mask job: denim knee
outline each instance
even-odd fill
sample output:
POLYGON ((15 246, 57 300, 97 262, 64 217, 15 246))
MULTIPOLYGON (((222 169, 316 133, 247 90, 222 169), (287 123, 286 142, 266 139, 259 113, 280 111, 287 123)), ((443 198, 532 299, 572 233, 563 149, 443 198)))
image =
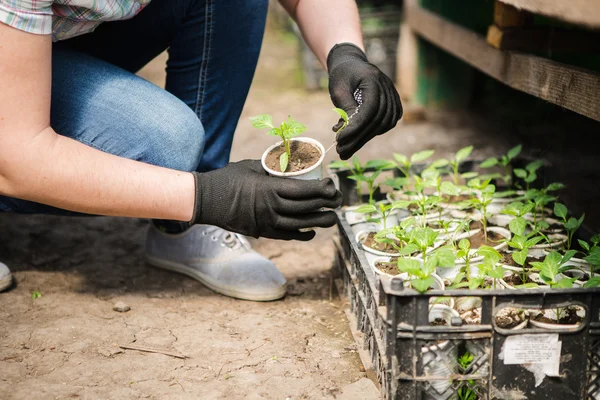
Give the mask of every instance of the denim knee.
POLYGON ((182 171, 190 172, 195 170, 199 164, 203 153, 204 145, 204 129, 200 120, 192 110, 182 102, 174 106, 165 106, 164 113, 169 116, 163 120, 159 126, 154 125, 145 127, 154 133, 151 137, 150 143, 147 143, 146 155, 143 160, 152 164, 182 171))

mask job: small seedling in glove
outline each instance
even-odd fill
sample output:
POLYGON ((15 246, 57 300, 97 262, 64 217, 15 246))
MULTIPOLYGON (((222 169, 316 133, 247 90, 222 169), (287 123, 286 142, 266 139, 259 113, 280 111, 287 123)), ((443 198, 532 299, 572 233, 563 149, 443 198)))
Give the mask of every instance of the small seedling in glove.
POLYGON ((272 116, 267 114, 261 114, 250 118, 252 125, 256 128, 260 129, 265 128, 269 128, 268 135, 278 136, 282 139, 285 150, 281 155, 279 159, 281 172, 285 172, 287 168, 291 154, 290 143, 290 139, 306 131, 306 126, 292 119, 292 117, 288 115, 288 120, 281 123, 279 127, 275 127, 273 124, 272 116))

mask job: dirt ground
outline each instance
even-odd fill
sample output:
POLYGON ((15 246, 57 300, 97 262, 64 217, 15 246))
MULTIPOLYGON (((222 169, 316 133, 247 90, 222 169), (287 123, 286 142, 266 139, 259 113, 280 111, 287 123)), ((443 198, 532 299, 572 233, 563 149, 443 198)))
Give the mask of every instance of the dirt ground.
MULTIPOLYGON (((290 282, 289 295, 281 301, 262 303, 239 301, 216 294, 190 278, 149 267, 141 258, 146 221, 121 218, 73 218, 46 216, 0 215, 0 259, 12 268, 17 287, 0 295, 0 399, 65 399, 76 398, 131 399, 144 398, 169 399, 322 399, 344 398, 342 388, 368 375, 364 372, 343 310, 344 305, 330 285, 334 229, 321 229, 314 241, 306 243, 253 240, 253 246, 276 263, 290 282), (131 344, 169 350, 186 358, 119 348, 131 344), (120 300, 132 308, 126 313, 113 312, 113 305, 120 300), (42 296, 34 300, 31 293, 39 291, 42 296)), ((232 160, 261 157, 262 150, 275 140, 250 126, 248 116, 270 112, 279 121, 289 114, 309 127, 306 135, 316 138, 327 147, 335 140, 330 127, 337 121, 327 92, 306 92, 298 79, 297 44, 290 34, 267 33, 260 63, 234 142, 232 160)), ((474 156, 495 155, 513 144, 505 134, 491 140, 478 134, 472 123, 465 127, 460 116, 430 116, 427 122, 403 124, 373 141, 357 154, 362 159, 391 156, 394 151, 406 154, 430 148, 447 157, 467 143, 476 146, 474 156)), ((160 57, 139 74, 161 86, 164 79, 164 57, 160 57)), ((336 157, 333 150, 327 154, 326 163, 336 157)))

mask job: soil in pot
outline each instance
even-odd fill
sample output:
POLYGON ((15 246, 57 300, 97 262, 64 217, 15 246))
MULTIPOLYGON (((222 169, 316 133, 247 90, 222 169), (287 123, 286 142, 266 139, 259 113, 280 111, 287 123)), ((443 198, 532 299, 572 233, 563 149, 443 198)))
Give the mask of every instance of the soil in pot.
POLYGON ((469 310, 461 312, 460 316, 464 323, 468 325, 477 325, 481 323, 481 308, 474 308, 469 310))
MULTIPOLYGON (((284 172, 288 173, 301 171, 310 167, 317 163, 321 156, 320 150, 315 146, 309 143, 300 141, 293 141, 290 142, 291 156, 289 160, 287 168, 284 172)), ((268 153, 265 162, 267 167, 274 171, 281 171, 280 164, 280 157, 285 151, 285 147, 282 143, 268 153)))
POLYGON ((525 316, 522 310, 507 307, 499 310, 495 317, 495 321, 496 325, 500 328, 508 329, 512 329, 521 324, 525 320, 525 316))
MULTIPOLYGON (((443 215, 445 210, 440 207, 439 207, 427 210, 427 215, 428 217, 432 217, 439 216, 441 211, 443 215)), ((413 215, 422 215, 421 213, 421 209, 418 204, 411 203, 408 207, 408 209, 412 214, 413 215)))
POLYGON ((429 323, 429 325, 436 326, 444 326, 448 325, 446 321, 442 318, 437 318, 435 319, 429 323))
POLYGON ((568 307, 561 312, 561 318, 557 321, 556 319, 548 318, 541 312, 532 317, 533 320, 539 322, 551 324, 568 325, 575 325, 581 323, 584 319, 583 317, 577 314, 577 309, 574 307, 568 307))
POLYGON ((486 239, 483 230, 482 230, 468 237, 467 238, 471 245, 470 249, 477 249, 483 245, 487 245, 491 247, 498 246, 505 237, 497 232, 491 231, 487 231, 487 241, 486 239))
POLYGON ((556 221, 549 224, 548 228, 545 228, 541 230, 542 232, 547 233, 560 233, 565 231, 564 225, 560 222, 556 221))
MULTIPOLYGON (((524 267, 516 263, 512 257, 511 253, 505 252, 501 252, 502 257, 500 261, 502 265, 512 266, 521 269, 524 267)), ((524 266, 526 270, 533 268, 533 265, 531 265, 531 262, 538 262, 542 260, 540 258, 532 257, 527 257, 524 266)))
POLYGON ((471 220, 469 224, 469 230, 483 229, 483 225, 481 221, 479 220, 471 220))
POLYGON ((468 194, 458 194, 460 195, 456 195, 444 196, 442 201, 445 203, 449 204, 458 203, 463 201, 472 199, 474 197, 468 194))
POLYGON ((514 287, 517 286, 527 283, 537 283, 528 276, 526 276, 526 282, 523 282, 521 278, 521 274, 516 273, 504 277, 503 280, 509 285, 514 287))
MULTIPOLYGON (((376 232, 370 232, 363 238, 362 243, 363 245, 372 249, 387 253, 399 253, 391 244, 387 243, 380 243, 375 240, 376 232)), ((400 243, 398 240, 394 239, 398 244, 400 243)))
POLYGON ((379 261, 375 263, 375 268, 376 268, 382 272, 391 275, 397 275, 401 272, 398 270, 397 261, 398 257, 393 257, 389 260, 391 261, 382 262, 384 261, 379 261))
POLYGON ((589 280, 589 274, 584 272, 581 272, 581 274, 579 274, 569 270, 566 271, 562 273, 562 274, 570 278, 577 278, 578 282, 579 281, 585 282, 589 280))

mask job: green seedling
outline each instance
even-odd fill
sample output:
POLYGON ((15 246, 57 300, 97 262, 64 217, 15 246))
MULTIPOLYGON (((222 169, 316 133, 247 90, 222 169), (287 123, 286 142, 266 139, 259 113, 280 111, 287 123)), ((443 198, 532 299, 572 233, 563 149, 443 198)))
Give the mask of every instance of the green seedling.
POLYGON ((394 178, 389 178, 382 182, 383 185, 389 186, 392 190, 405 192, 403 193, 409 195, 412 193, 408 190, 408 187, 412 180, 410 178, 402 177, 396 177, 394 178))
POLYGON ((563 204, 558 202, 554 204, 554 214, 562 220, 564 229, 567 231, 567 241, 566 245, 567 249, 571 249, 572 240, 575 233, 581 225, 585 217, 585 213, 578 219, 574 217, 569 217, 567 207, 563 204))
POLYGON ((543 165, 543 161, 539 160, 534 160, 526 165, 525 169, 519 168, 513 170, 515 176, 521 179, 525 182, 525 190, 529 190, 532 183, 536 181, 538 177, 537 172, 543 165))
POLYGON ((586 283, 586 287, 590 287, 588 284, 595 286, 590 286, 592 287, 596 287, 600 285, 600 277, 593 276, 600 265, 600 249, 599 245, 600 241, 600 235, 595 235, 590 238, 590 243, 587 242, 581 239, 578 239, 578 242, 582 250, 579 252, 583 254, 583 259, 590 264, 590 279, 586 283), (590 282, 591 280, 595 280, 591 283, 590 282))
POLYGON ((472 252, 470 243, 468 239, 461 239, 458 244, 458 248, 456 253, 456 257, 463 260, 465 262, 464 270, 465 278, 467 279, 467 283, 471 281, 470 266, 471 259, 475 258, 478 254, 476 252, 472 252))
POLYGON ((557 191, 565 187, 563 183, 552 183, 543 189, 528 189, 525 196, 526 201, 531 201, 534 205, 533 213, 534 225, 535 227, 540 229, 546 229, 549 225, 545 220, 545 210, 546 206, 556 201, 558 196, 551 195, 550 192, 557 191))
POLYGON ((405 201, 407 208, 411 203, 416 206, 417 210, 413 211, 413 214, 421 217, 420 223, 422 227, 426 225, 427 217, 430 211, 439 210, 441 217, 442 209, 439 204, 442 200, 442 197, 434 195, 426 195, 423 190, 428 186, 430 181, 424 179, 417 175, 414 174, 415 198, 410 200, 405 201))
POLYGON ((496 279, 503 278, 503 268, 498 263, 501 258, 500 253, 492 247, 484 245, 473 251, 467 238, 459 241, 458 249, 456 253, 456 259, 462 259, 465 263, 455 278, 450 288, 456 289, 458 288, 467 287, 472 290, 483 287, 486 275, 493 278, 493 285, 495 290, 496 279), (477 276, 471 276, 471 260, 479 256, 484 257, 479 266, 480 274, 477 276))
MULTIPOLYGON (((544 236, 535 231, 525 234, 528 222, 520 215, 509 222, 509 229, 513 236, 507 241, 507 245, 512 249, 511 256, 515 263, 521 266, 521 272, 520 277, 523 285, 527 285, 527 271, 525 264, 528 257, 530 248, 546 238, 544 236)), ((530 209, 531 204, 526 204, 520 208, 516 207, 510 209, 517 211, 518 214, 527 213, 526 209, 530 209)), ((511 203, 511 205, 515 205, 515 203, 511 203)))
POLYGON ((554 250, 546 255, 543 261, 539 262, 536 261, 530 262, 535 269, 540 271, 539 274, 541 279, 552 288, 571 288, 576 278, 566 278, 562 273, 572 268, 573 267, 565 264, 567 262, 576 254, 575 250, 567 250, 563 256, 558 251, 554 250))
POLYGON ((520 154, 522 150, 522 145, 520 144, 510 149, 505 155, 503 155, 499 158, 492 157, 487 159, 480 164, 480 168, 484 168, 485 169, 493 167, 497 165, 502 167, 504 174, 501 178, 508 187, 512 187, 512 168, 511 164, 512 160, 516 158, 520 154))
POLYGON ((337 130, 337 133, 341 132, 341 131, 349 125, 349 118, 345 110, 344 110, 340 108, 334 108, 333 111, 335 111, 340 116, 343 121, 343 123, 341 127, 337 130))
POLYGON ((486 277, 490 278, 492 282, 492 289, 496 289, 498 280, 503 278, 505 270, 499 263, 502 256, 497 250, 491 247, 487 246, 482 246, 477 252, 484 257, 479 267, 480 275, 481 279, 480 286, 483 286, 486 277))
MULTIPOLYGON (((475 380, 468 380, 468 385, 464 385, 460 387, 457 391, 457 396, 458 400, 478 400, 478 397, 475 391, 469 387, 475 385, 475 380)), ((463 372, 463 373, 467 374, 470 367, 474 360, 474 356, 470 352, 466 351, 464 354, 458 357, 458 364, 463 372)))
POLYGON ((41 297, 42 297, 42 293, 38 290, 35 291, 31 293, 32 300, 35 300, 41 297))
POLYGON ((290 139, 306 131, 306 126, 294 120, 289 115, 287 120, 282 122, 279 127, 275 127, 273 124, 272 116, 267 114, 261 114, 250 118, 252 125, 256 128, 262 129, 265 128, 269 129, 268 134, 274 136, 280 137, 283 143, 285 150, 281 155, 279 159, 281 172, 285 172, 288 166, 291 156, 290 139))
MULTIPOLYGON (((334 161, 329 164, 329 167, 333 169, 344 169, 350 171, 351 175, 348 176, 359 176, 364 174, 366 167, 367 166, 363 166, 357 156, 353 156, 351 161, 342 160, 334 161)), ((362 185, 357 182, 356 188, 359 201, 362 199, 362 185)))
POLYGON ((450 172, 452 180, 455 185, 459 185, 460 178, 467 179, 477 176, 477 173, 473 172, 470 172, 462 174, 459 173, 460 166, 467 158, 471 153, 473 149, 473 146, 467 146, 458 150, 455 154, 453 159, 446 161, 450 168, 450 172))
POLYGON ((376 204, 366 204, 359 207, 355 210, 356 213, 360 213, 372 215, 377 214, 380 218, 370 219, 368 221, 381 221, 383 229, 387 229, 387 219, 391 213, 398 207, 391 203, 380 202, 376 204))
POLYGON ((369 204, 374 204, 374 194, 379 187, 379 183, 376 184, 376 180, 382 171, 394 168, 394 164, 390 161, 377 159, 368 161, 364 164, 361 163, 357 156, 353 156, 350 162, 343 160, 333 162, 329 164, 330 168, 335 169, 345 169, 350 171, 348 178, 357 182, 356 187, 359 202, 363 195, 363 183, 367 184, 369 196, 369 204))
POLYGON ((429 158, 434 154, 434 150, 427 150, 419 152, 413 154, 409 157, 399 153, 394 153, 393 156, 396 161, 396 167, 403 173, 406 178, 409 178, 412 174, 411 169, 414 163, 420 162, 424 161, 429 158))
POLYGON ((364 170, 375 170, 372 172, 366 172, 364 171, 360 174, 355 174, 348 176, 348 178, 357 181, 357 186, 361 186, 363 182, 366 184, 368 193, 368 204, 375 204, 374 195, 381 184, 377 180, 382 171, 393 168, 393 164, 387 160, 370 160, 365 165, 364 170))
MULTIPOLYGON (((437 267, 450 267, 454 266, 455 259, 452 250, 448 248, 441 247, 433 250, 424 258, 421 260, 403 257, 399 257, 397 263, 399 271, 407 273, 410 277, 411 284, 414 289, 422 293, 426 291, 434 284, 434 280, 432 276, 437 267)), ((420 229, 430 229, 428 228, 416 228, 409 233, 409 240, 414 240, 415 236, 411 234, 420 229)), ((425 233, 421 238, 425 241, 423 243, 427 242, 430 237, 430 233, 425 233)), ((403 249, 404 253, 412 243, 410 243, 403 249)), ((422 236, 419 232, 416 236, 422 236)))
POLYGON ((468 200, 461 202, 462 207, 469 208, 473 208, 479 211, 481 215, 480 221, 483 227, 484 239, 487 243, 488 238, 488 234, 487 230, 489 213, 488 213, 487 208, 492 201, 495 191, 495 185, 491 184, 491 180, 487 179, 483 181, 475 177, 468 182, 468 187, 472 188, 478 191, 481 195, 477 196, 473 196, 468 200))
POLYGON ((410 226, 411 228, 415 223, 414 218, 406 218, 401 221, 399 225, 396 225, 390 228, 380 230, 375 236, 375 240, 379 243, 383 243, 388 244, 394 248, 398 252, 402 252, 405 246, 409 239, 408 234, 410 226))
MULTIPOLYGON (((554 250, 548 253, 542 262, 532 262, 533 267, 540 271, 539 274, 540 278, 548 285, 552 288, 571 288, 576 278, 568 278, 561 274, 573 267, 564 265, 577 252, 573 250, 569 250, 563 255, 554 250)), ((565 309, 564 307, 558 307, 555 309, 557 322, 561 320, 561 315, 565 309)))

